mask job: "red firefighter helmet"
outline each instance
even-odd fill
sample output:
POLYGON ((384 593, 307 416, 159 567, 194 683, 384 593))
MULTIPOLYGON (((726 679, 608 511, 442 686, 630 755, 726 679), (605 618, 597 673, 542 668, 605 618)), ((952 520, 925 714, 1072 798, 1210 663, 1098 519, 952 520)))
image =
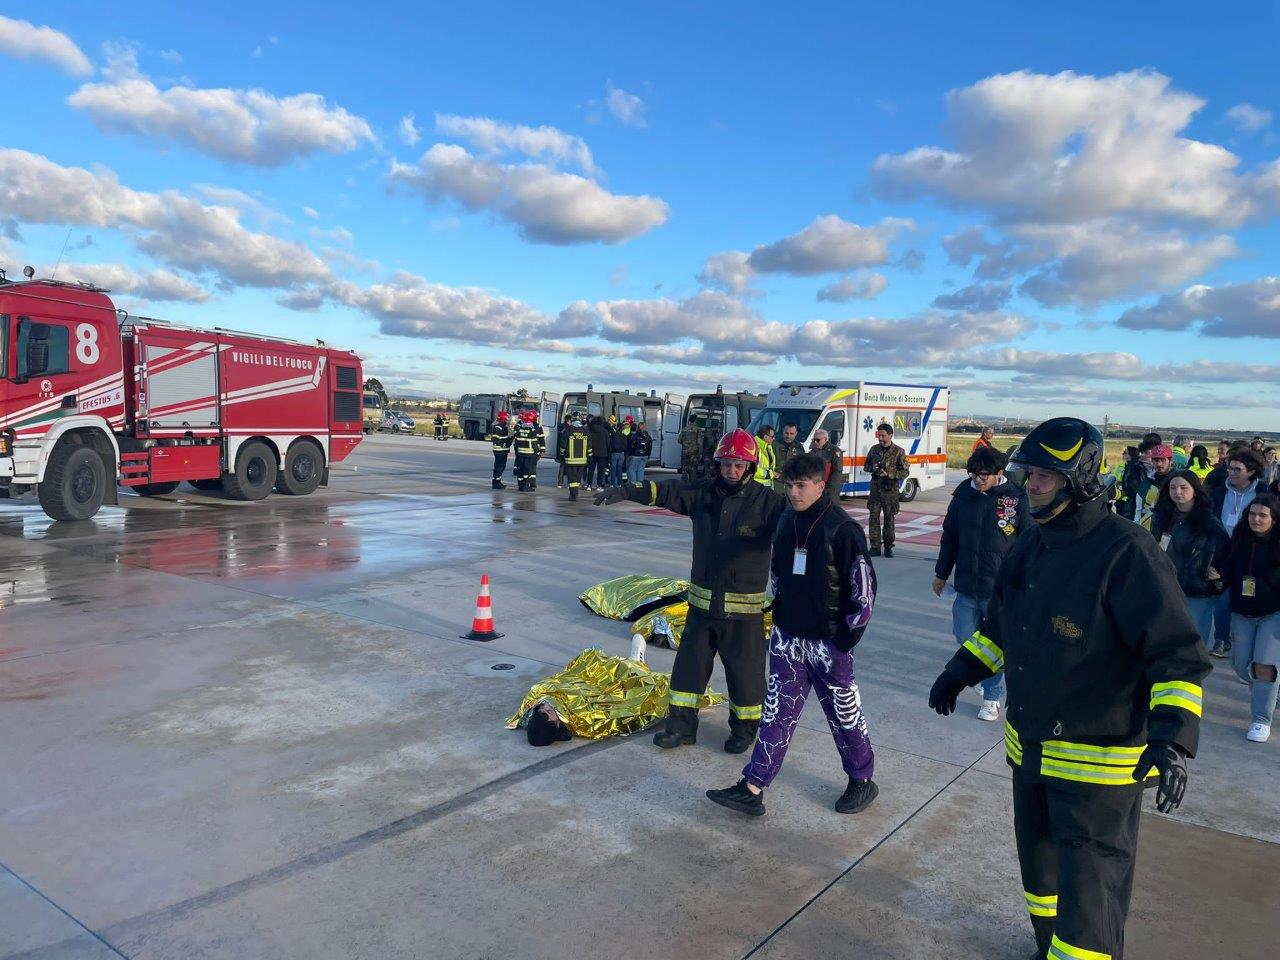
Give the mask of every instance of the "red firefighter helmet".
POLYGON ((500 422, 505 422, 508 420, 509 416, 508 412, 505 410, 500 410, 497 415, 497 420, 500 422))
POLYGON ((536 422, 537 418, 537 412, 531 409, 521 411, 519 416, 520 422, 527 424, 532 424, 536 422))
POLYGON ((738 428, 725 434, 718 443, 714 455, 715 461, 728 460, 740 460, 758 466, 758 450, 755 439, 746 429, 738 428))

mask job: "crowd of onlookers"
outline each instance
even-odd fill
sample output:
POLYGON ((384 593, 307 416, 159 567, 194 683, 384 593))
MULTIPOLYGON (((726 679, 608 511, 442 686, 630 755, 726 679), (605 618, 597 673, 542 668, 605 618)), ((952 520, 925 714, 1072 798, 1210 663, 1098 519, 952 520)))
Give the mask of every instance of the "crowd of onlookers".
MULTIPOLYGON (((1252 742, 1267 742, 1276 708, 1280 659, 1280 460, 1263 439, 1219 441, 1212 456, 1207 446, 1178 435, 1170 446, 1154 432, 1124 451, 1124 462, 1110 469, 1112 509, 1150 531, 1172 562, 1188 608, 1212 657, 1229 658, 1240 681, 1251 688, 1251 720, 1246 736, 1252 742)), ((984 431, 967 464, 970 479, 956 490, 945 517, 939 558, 935 570, 934 592, 954 591, 953 618, 957 643, 970 637, 990 598, 1000 560, 1027 522, 1024 492, 1002 476, 1008 456, 992 446, 990 432, 984 431)), ((1000 675, 985 684, 980 718, 996 720, 1004 692, 1000 675)))
MULTIPOLYGON (((589 443, 589 453, 583 483, 583 489, 604 490, 606 486, 643 482, 653 446, 653 438, 644 420, 636 422, 632 416, 626 416, 620 424, 615 416, 587 415, 569 413, 558 426, 556 451, 564 451, 565 436, 573 424, 577 423, 585 429, 589 443)), ((563 454, 558 452, 557 488, 566 482, 566 466, 563 454)))

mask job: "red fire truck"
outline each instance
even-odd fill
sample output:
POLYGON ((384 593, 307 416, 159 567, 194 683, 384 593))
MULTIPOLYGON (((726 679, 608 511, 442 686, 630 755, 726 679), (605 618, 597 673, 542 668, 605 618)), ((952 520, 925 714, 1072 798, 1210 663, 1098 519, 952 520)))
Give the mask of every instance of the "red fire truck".
POLYGON ((58 521, 93 517, 103 503, 117 503, 117 484, 147 496, 170 493, 184 480, 203 490, 220 489, 235 499, 259 500, 272 491, 305 496, 327 482, 329 464, 344 460, 362 439, 362 371, 360 359, 350 351, 225 330, 204 330, 126 315, 99 287, 42 280, 9 282, 0 278, 0 491, 18 497, 34 487, 46 514, 58 521))

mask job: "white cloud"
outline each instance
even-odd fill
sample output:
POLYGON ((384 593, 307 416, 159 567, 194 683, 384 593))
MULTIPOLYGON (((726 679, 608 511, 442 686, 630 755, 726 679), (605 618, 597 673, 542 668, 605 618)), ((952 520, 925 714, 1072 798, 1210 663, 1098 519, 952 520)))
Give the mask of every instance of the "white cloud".
POLYGON ((132 50, 119 50, 114 55, 103 82, 85 84, 67 99, 71 106, 86 111, 103 132, 125 132, 182 143, 223 160, 260 165, 280 165, 314 152, 343 153, 375 139, 368 122, 338 106, 330 106, 322 96, 310 92, 279 98, 261 90, 209 89, 175 86, 163 90, 137 70, 132 50))
POLYGON ((1249 133, 1257 132, 1268 126, 1272 120, 1272 113, 1268 110, 1245 103, 1232 106, 1226 113, 1226 117, 1242 131, 1249 133))
POLYGON ((309 218, 314 219, 318 219, 320 215, 318 211, 309 206, 304 206, 302 209, 303 214, 309 218))
POLYGON ((872 273, 861 277, 845 276, 835 283, 820 288, 815 296, 818 301, 835 302, 847 302, 853 300, 867 300, 874 299, 888 287, 889 281, 882 273, 872 273))
POLYGON ((849 364, 880 365, 922 364, 941 365, 953 362, 957 354, 979 345, 1003 343, 1020 336, 1034 327, 1032 322, 1017 315, 1002 313, 929 313, 898 319, 868 317, 834 321, 814 320, 797 327, 790 339, 789 351, 802 363, 813 365, 849 364))
POLYGON ((500 218, 517 226, 522 236, 531 241, 562 245, 593 242, 620 243, 640 235, 666 222, 668 205, 660 199, 648 196, 628 196, 609 193, 594 181, 577 175, 556 171, 540 164, 501 164, 480 159, 458 145, 436 144, 414 166, 393 162, 389 180, 414 189, 437 201, 449 197, 470 211, 489 210, 500 218))
POLYGON ((1195 285, 1177 294, 1163 297, 1152 306, 1130 308, 1117 321, 1120 327, 1139 330, 1183 330, 1196 326, 1201 335, 1215 337, 1241 337, 1280 338, 1280 277, 1273 276, 1247 282, 1215 286, 1195 285))
POLYGON ((976 311, 981 312, 997 310, 1003 308, 1011 297, 1012 291, 1011 285, 1006 283, 992 283, 990 284, 974 284, 948 294, 941 295, 935 298, 932 305, 937 308, 976 311))
MULTIPOLYGON (((195 303, 207 302, 211 297, 210 293, 198 285, 173 273, 163 270, 137 271, 122 264, 70 264, 63 262, 58 269, 58 280, 87 283, 104 288, 116 294, 126 294, 152 301, 169 301, 195 303)), ((51 275, 51 268, 46 268, 40 275, 51 275)))
POLYGON ((882 264, 888 260, 890 242, 903 232, 914 228, 914 221, 887 217, 875 226, 866 227, 846 221, 836 215, 817 216, 812 223, 801 231, 774 243, 755 248, 748 258, 748 265, 758 273, 785 273, 794 276, 810 276, 882 264))
POLYGON ((609 85, 607 89, 606 104, 613 116, 625 125, 640 128, 646 127, 645 112, 646 106, 639 96, 609 85))
POLYGON ((315 238, 329 241, 347 246, 351 246, 354 242, 354 236, 351 231, 339 225, 329 229, 314 227, 310 228, 309 233, 315 238))
POLYGON ((402 141, 409 147, 415 147, 421 140, 422 136, 420 128, 416 125, 414 113, 409 113, 401 118, 399 125, 399 134, 402 141))
POLYGON ((1205 101, 1171 88, 1169 79, 1154 72, 1130 72, 1100 78, 1067 72, 1049 76, 1024 72, 994 76, 947 95, 947 124, 957 148, 921 147, 901 155, 882 155, 874 165, 874 177, 883 194, 896 197, 932 195, 957 204, 987 208, 1006 220, 1073 223, 1123 214, 1149 218, 1171 218, 1208 225, 1235 226, 1259 211, 1250 196, 1250 178, 1235 172, 1240 160, 1224 147, 1180 136, 1205 101))
POLYGON ((0 53, 24 60, 45 60, 57 66, 63 73, 74 76, 85 76, 94 72, 92 63, 79 47, 65 34, 46 26, 37 26, 27 21, 0 16, 0 53))
POLYGON ((225 283, 262 287, 283 287, 327 281, 332 275, 324 262, 304 246, 263 233, 251 232, 240 223, 240 211, 228 206, 209 206, 175 192, 155 193, 135 191, 122 185, 112 171, 59 166, 46 158, 26 151, 0 149, 0 216, 8 215, 25 222, 118 228, 132 233, 137 247, 159 261, 190 272, 213 272, 225 283))
POLYGON ((489 156, 501 156, 516 152, 532 158, 543 158, 559 163, 573 163, 589 176, 596 171, 591 152, 584 141, 578 136, 567 134, 551 126, 532 127, 505 123, 491 118, 448 115, 436 115, 436 130, 441 134, 466 140, 480 153, 489 156))
POLYGON ((698 278, 699 282, 707 286, 713 286, 733 294, 742 295, 752 293, 751 285, 756 274, 749 264, 749 254, 738 251, 727 251, 709 256, 698 278))

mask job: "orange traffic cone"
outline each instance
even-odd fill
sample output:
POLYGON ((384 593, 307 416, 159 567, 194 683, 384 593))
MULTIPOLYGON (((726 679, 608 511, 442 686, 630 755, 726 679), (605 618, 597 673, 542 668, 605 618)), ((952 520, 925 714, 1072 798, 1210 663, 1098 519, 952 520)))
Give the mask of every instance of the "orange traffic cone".
POLYGON ((490 641, 505 636, 495 631, 492 615, 489 582, 489 577, 487 573, 482 575, 481 585, 471 631, 462 638, 477 641, 490 641))

